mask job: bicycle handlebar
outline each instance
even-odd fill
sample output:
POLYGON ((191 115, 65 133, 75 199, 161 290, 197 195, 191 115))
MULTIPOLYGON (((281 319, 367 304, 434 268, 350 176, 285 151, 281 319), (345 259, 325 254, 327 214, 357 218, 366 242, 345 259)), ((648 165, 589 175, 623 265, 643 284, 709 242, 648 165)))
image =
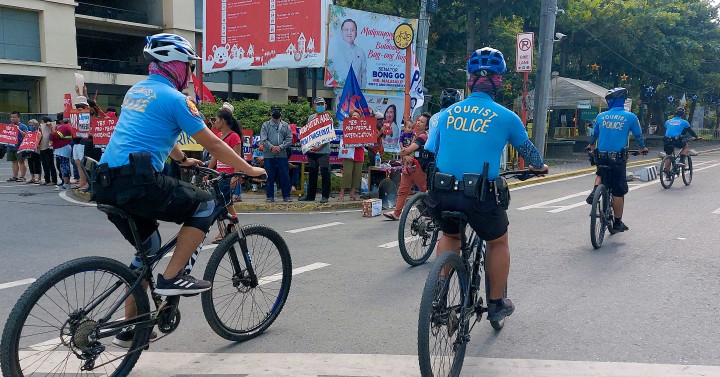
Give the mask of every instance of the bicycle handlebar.
POLYGON ((246 178, 253 178, 257 180, 264 181, 267 179, 267 174, 263 174, 260 176, 255 177, 243 172, 237 172, 229 173, 219 172, 213 169, 205 167, 195 165, 193 166, 187 166, 182 168, 192 171, 196 175, 211 176, 215 179, 224 179, 237 177, 246 178))

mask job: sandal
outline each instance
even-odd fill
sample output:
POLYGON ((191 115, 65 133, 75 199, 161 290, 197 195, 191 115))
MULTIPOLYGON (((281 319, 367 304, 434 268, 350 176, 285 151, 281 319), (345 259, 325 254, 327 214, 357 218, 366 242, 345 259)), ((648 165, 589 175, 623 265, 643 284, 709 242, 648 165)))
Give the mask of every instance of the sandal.
POLYGON ((394 212, 386 212, 382 215, 389 219, 395 221, 399 220, 399 217, 395 216, 394 212))
POLYGON ((14 182, 18 180, 18 178, 16 177, 13 177, 9 178, 5 181, 10 182, 14 182))
POLYGON ((344 202, 344 197, 338 197, 337 200, 339 202, 344 202))
POLYGON ((24 182, 27 180, 23 177, 19 177, 14 181, 19 182, 24 182))

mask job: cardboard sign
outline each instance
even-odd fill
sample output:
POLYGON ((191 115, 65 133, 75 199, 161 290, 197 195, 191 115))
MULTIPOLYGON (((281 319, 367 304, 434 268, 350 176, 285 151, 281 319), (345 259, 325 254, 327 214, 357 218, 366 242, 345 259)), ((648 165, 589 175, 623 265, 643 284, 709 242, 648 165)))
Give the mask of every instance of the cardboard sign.
POLYGON ((91 131, 93 138, 93 146, 107 146, 113 133, 117 122, 117 118, 92 118, 91 121, 91 131))
POLYGON ((16 125, 10 124, 0 124, 0 144, 5 144, 15 146, 18 142, 18 129, 16 125))
MULTIPOLYGON (((330 164, 341 164, 343 163, 342 159, 338 157, 340 150, 340 141, 342 138, 342 130, 334 130, 336 137, 330 144, 330 164)), ((308 159, 307 155, 303 153, 299 142, 296 142, 290 145, 291 154, 289 158, 289 162, 298 163, 307 163, 308 159)), ((258 140, 259 142, 259 136, 256 136, 258 140)))
POLYGON ((343 121, 343 137, 344 145, 348 147, 359 146, 371 146, 376 144, 377 139, 376 128, 377 120, 373 117, 367 117, 365 118, 345 118, 343 121))
POLYGON ((311 149, 317 146, 331 142, 337 139, 333 127, 333 120, 329 113, 324 112, 319 114, 300 129, 300 142, 303 153, 307 153, 311 149))
POLYGON ((38 145, 38 137, 40 136, 38 131, 28 131, 24 136, 23 140, 21 144, 18 149, 19 152, 25 151, 36 152, 38 145))
POLYGON ((253 152, 252 144, 253 136, 253 131, 250 129, 242 129, 242 134, 241 136, 243 140, 243 148, 242 152, 243 158, 247 161, 251 161, 253 152))
POLYGON ((90 109, 84 109, 80 110, 76 109, 71 109, 69 118, 71 122, 70 122, 73 133, 72 137, 88 137, 90 133, 91 129, 90 118, 90 109))

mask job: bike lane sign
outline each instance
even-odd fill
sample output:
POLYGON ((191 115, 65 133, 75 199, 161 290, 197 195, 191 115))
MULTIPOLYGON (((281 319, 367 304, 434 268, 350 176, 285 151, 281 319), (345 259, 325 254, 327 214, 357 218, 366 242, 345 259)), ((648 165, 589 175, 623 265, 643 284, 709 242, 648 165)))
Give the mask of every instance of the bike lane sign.
POLYGON ((531 72, 533 64, 534 37, 534 33, 530 32, 526 32, 522 33, 518 33, 517 36, 516 72, 531 72))

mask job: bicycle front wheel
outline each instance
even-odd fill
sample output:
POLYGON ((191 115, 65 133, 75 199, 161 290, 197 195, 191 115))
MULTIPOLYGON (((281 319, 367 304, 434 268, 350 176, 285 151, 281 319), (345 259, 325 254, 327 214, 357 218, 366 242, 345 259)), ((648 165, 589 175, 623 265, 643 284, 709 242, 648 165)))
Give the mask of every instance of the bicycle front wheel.
POLYGON ((291 283, 292 271, 291 256, 284 239, 274 230, 263 225, 245 225, 240 230, 244 235, 247 243, 248 255, 244 256, 241 249, 238 232, 233 232, 226 236, 213 253, 205 270, 204 279, 213 283, 212 289, 202 293, 201 299, 204 315, 210 326, 219 336, 232 341, 242 341, 251 339, 263 333, 277 318, 287 299, 291 283), (249 269, 253 270, 257 278, 257 284, 252 282, 249 269))
POLYGON ((606 229, 608 225, 606 221, 607 214, 606 213, 608 197, 605 186, 601 184, 596 188, 593 200, 591 212, 591 219, 590 230, 591 242, 594 248, 597 249, 601 247, 603 242, 606 229))
POLYGON ((671 187, 673 183, 675 178, 674 169, 674 162, 672 156, 668 155, 663 158, 660 165, 660 182, 663 188, 667 189, 671 187))
POLYGON ((101 257, 86 257, 67 262, 46 273, 30 286, 21 297, 11 312, 4 328, 0 349, 2 371, 5 376, 42 376, 66 375, 93 376, 100 375, 116 377, 128 375, 136 363, 149 338, 150 327, 135 328, 129 349, 115 346, 112 341, 121 328, 131 326, 125 317, 128 310, 136 313, 137 318, 148 319, 149 307, 148 297, 141 284, 136 285, 126 300, 122 299, 137 278, 130 269, 118 261, 101 257), (111 319, 105 323, 99 323, 106 315, 111 319))
POLYGON ((398 236, 399 247, 401 255, 406 262, 412 266, 417 266, 425 263, 432 253, 438 238, 438 229, 433 219, 428 215, 428 211, 423 200, 427 195, 426 193, 417 193, 409 200, 404 207, 399 221, 398 236))
POLYGON ((467 324, 462 315, 465 302, 465 289, 469 286, 468 273, 465 268, 461 257, 452 252, 445 252, 438 258, 429 274, 424 288, 419 310, 418 333, 418 353, 421 376, 426 377, 458 376, 462 367, 467 343, 465 337, 467 330, 467 324))
POLYGON ((686 155, 686 166, 682 168, 682 177, 683 181, 686 186, 691 184, 690 183, 692 182, 693 174, 692 160, 690 155, 686 155))

